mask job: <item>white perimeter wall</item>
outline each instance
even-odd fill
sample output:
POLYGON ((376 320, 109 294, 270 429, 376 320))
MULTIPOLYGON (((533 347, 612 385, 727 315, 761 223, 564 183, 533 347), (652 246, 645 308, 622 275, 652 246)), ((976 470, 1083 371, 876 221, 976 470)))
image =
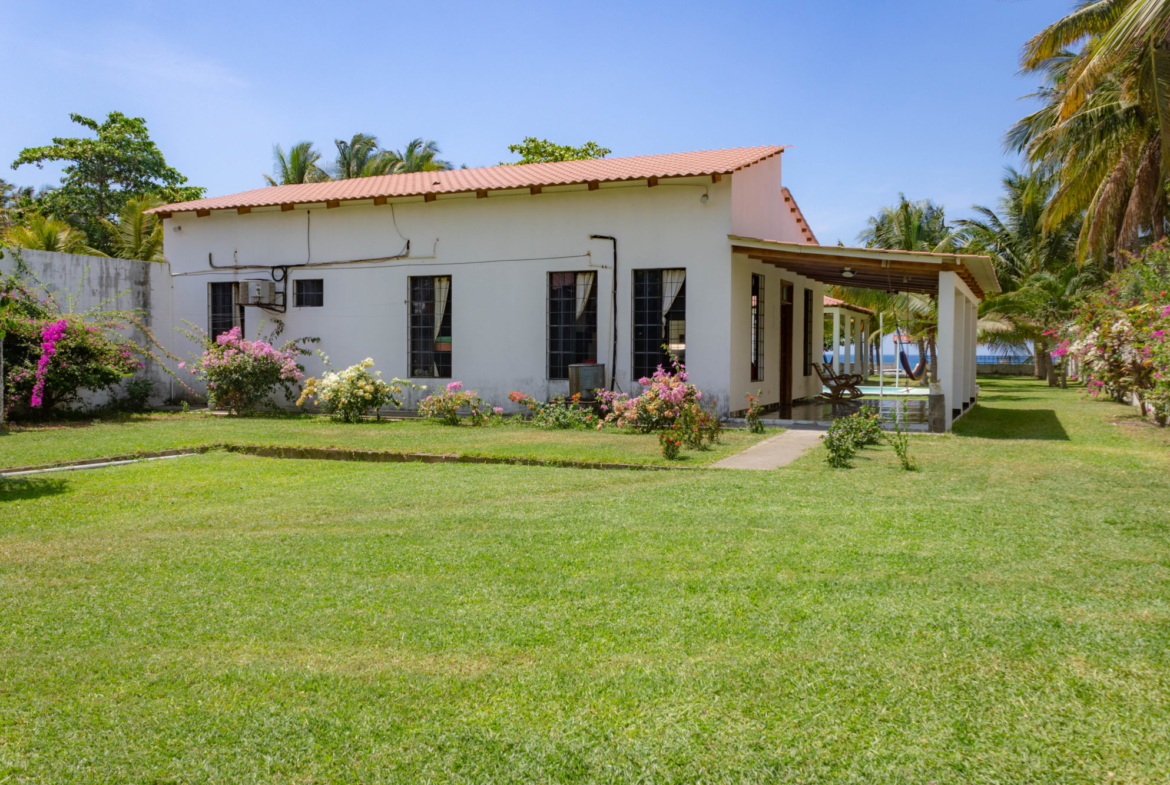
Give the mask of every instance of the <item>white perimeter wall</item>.
MULTIPOLYGON (((100 305, 103 310, 139 311, 145 323, 165 347, 172 347, 171 278, 169 264, 21 249, 20 253, 28 272, 24 277, 38 280, 66 312, 82 313, 100 305)), ((179 391, 172 378, 153 361, 148 359, 145 368, 136 375, 151 380, 155 385, 152 401, 156 403, 179 391)), ((0 253, 0 272, 12 274, 17 272, 15 259, 10 251, 0 253)), ((111 396, 104 394, 82 394, 83 402, 93 405, 105 403, 111 396)), ((136 330, 125 330, 125 334, 144 346, 148 344, 146 337, 136 330)))
MULTIPOLYGON (((732 323, 732 274, 728 235, 731 231, 731 183, 740 173, 713 185, 708 178, 669 181, 651 189, 643 183, 604 184, 592 193, 583 187, 546 188, 542 194, 492 192, 485 200, 462 194, 426 203, 421 199, 380 206, 366 204, 253 211, 243 216, 226 210, 201 218, 182 212, 165 221, 166 255, 174 272, 175 318, 208 327, 208 282, 267 278, 267 272, 209 270, 209 251, 217 264, 278 265, 384 257, 399 253, 409 238, 412 259, 384 263, 290 270, 290 279, 323 278, 324 308, 290 308, 283 317, 248 308, 247 332, 254 336, 260 316, 285 320, 284 337, 316 336, 337 369, 371 356, 385 378, 407 374, 407 278, 412 275, 452 276, 453 376, 494 404, 509 407, 507 392, 516 389, 541 397, 567 393, 568 382, 546 380, 547 273, 597 269, 599 360, 612 370, 611 295, 613 283, 611 243, 588 238, 591 233, 618 237, 617 314, 618 318, 617 377, 619 389, 636 394, 638 388, 631 378, 632 270, 639 268, 685 268, 687 272, 687 361, 693 382, 717 397, 722 411, 750 385, 747 374, 732 396, 732 323)), ((180 355, 191 355, 196 347, 177 337, 180 355)), ((310 376, 321 372, 319 360, 306 363, 310 376)), ((447 380, 418 379, 420 384, 445 384, 447 380)))

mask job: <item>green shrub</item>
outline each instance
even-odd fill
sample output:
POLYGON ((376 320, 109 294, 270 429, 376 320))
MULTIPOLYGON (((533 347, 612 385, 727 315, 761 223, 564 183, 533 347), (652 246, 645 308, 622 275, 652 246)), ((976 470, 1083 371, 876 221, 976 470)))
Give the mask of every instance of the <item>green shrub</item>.
POLYGON ((850 466, 850 462, 857 452, 857 445, 847 426, 842 425, 845 420, 836 420, 823 438, 823 442, 828 452, 827 459, 828 464, 834 468, 846 468, 850 466))

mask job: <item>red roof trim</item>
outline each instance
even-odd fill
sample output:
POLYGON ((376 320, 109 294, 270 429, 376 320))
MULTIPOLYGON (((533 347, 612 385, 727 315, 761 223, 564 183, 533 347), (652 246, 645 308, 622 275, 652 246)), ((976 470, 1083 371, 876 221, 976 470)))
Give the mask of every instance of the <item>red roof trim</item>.
POLYGON ((262 207, 286 204, 310 204, 331 201, 363 201, 378 198, 397 198, 582 184, 593 182, 616 182, 732 173, 782 153, 786 147, 772 146, 632 157, 486 167, 435 172, 422 172, 283 186, 266 187, 229 195, 166 205, 151 209, 149 213, 237 209, 241 207, 262 207))

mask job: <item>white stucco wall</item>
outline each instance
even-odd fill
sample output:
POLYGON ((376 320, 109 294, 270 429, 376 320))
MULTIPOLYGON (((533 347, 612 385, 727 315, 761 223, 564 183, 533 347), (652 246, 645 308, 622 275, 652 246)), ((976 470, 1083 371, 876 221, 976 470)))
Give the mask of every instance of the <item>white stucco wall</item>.
POLYGON ((818 395, 821 391, 815 372, 806 377, 803 372, 804 289, 812 290, 813 317, 812 362, 819 362, 821 355, 823 323, 823 284, 767 263, 749 259, 746 254, 734 254, 732 263, 731 324, 731 342, 730 411, 746 409, 746 394, 762 391, 761 402, 766 405, 778 402, 780 395, 780 353, 781 288, 784 281, 793 285, 792 400, 818 395), (764 378, 760 381, 751 381, 751 278, 753 274, 763 275, 765 282, 764 311, 765 330, 763 351, 764 359, 764 378))
POLYGON ((785 202, 781 178, 782 155, 777 155, 732 174, 732 233, 738 236, 786 242, 808 242, 797 221, 793 203, 785 202))
MULTIPOLYGON (((171 283, 170 267, 165 263, 147 262, 21 249, 20 253, 28 272, 26 276, 40 282, 66 312, 82 313, 98 306, 104 310, 139 311, 144 323, 168 350, 173 344, 171 283)), ((159 403, 176 391, 173 379, 152 360, 148 359, 145 368, 136 375, 154 381, 153 403, 159 403)), ((16 272, 16 262, 11 252, 0 252, 0 272, 11 274, 16 272)), ((103 394, 83 394, 83 402, 92 405, 106 403, 110 396, 103 394)), ((125 330, 125 334, 144 346, 148 344, 146 337, 136 330, 125 330)))
MULTIPOLYGON (((568 382, 546 380, 547 273, 597 269, 599 360, 612 370, 611 295, 613 283, 611 243, 589 238, 591 234, 614 235, 618 240, 617 312, 618 336, 616 360, 618 388, 635 394, 639 389, 631 378, 632 269, 684 267, 687 271, 687 361, 694 383, 718 397, 725 411, 730 394, 731 290, 729 235, 731 228, 731 182, 711 183, 709 178, 687 178, 649 188, 643 183, 604 184, 592 193, 583 186, 545 189, 543 194, 493 192, 486 200, 471 195, 399 201, 391 205, 349 204, 331 210, 322 205, 282 212, 277 208, 240 215, 226 211, 201 218, 182 212, 165 221, 166 255, 173 268, 176 318, 207 328, 207 282, 267 278, 267 272, 210 270, 208 252, 217 264, 280 265, 393 256, 410 240, 412 258, 389 262, 290 270, 290 279, 321 278, 324 282, 324 308, 290 308, 285 316, 263 315, 285 320, 284 337, 316 336, 335 367, 341 368, 370 356, 386 378, 407 373, 407 278, 412 275, 452 276, 453 376, 494 404, 508 406, 507 393, 514 388, 541 397, 567 392, 568 382)), ((260 310, 247 309, 247 333, 255 334, 260 310)), ((319 360, 307 363, 309 374, 320 373, 319 360)), ((180 337, 181 355, 195 350, 180 337)))

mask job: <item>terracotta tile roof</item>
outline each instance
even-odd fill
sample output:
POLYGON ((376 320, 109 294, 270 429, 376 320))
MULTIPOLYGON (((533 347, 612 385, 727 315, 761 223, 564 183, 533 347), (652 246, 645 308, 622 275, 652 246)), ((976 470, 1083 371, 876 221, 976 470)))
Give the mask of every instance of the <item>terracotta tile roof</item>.
POLYGON ((782 187, 782 192, 785 198, 786 204, 791 204, 790 208, 794 213, 798 225, 801 229, 803 238, 812 244, 819 245, 819 242, 816 237, 791 193, 787 187, 782 187))
POLYGON ((783 146, 756 147, 577 161, 497 166, 443 171, 399 174, 306 184, 265 187, 230 195, 161 206, 148 212, 170 212, 229 209, 281 205, 413 196, 587 183, 731 173, 783 152, 783 146))
POLYGON ((825 295, 823 298, 823 303, 824 307, 839 307, 870 315, 874 314, 873 310, 852 304, 836 298, 825 295))

